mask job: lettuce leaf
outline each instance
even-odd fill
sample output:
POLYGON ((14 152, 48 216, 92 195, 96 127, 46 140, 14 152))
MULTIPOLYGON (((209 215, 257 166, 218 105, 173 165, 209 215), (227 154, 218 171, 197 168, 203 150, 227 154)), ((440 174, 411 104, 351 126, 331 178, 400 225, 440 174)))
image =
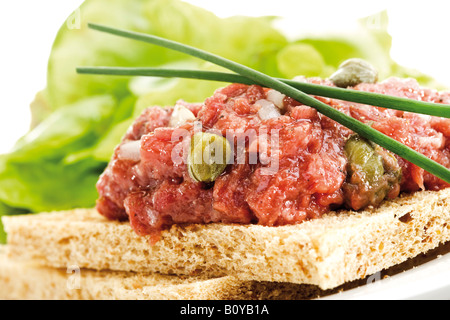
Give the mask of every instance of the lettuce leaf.
POLYGON ((21 139, 17 143, 14 149, 10 154, 0 156, 0 198, 2 203, 10 207, 15 207, 27 209, 31 211, 42 211, 75 207, 81 205, 90 205, 95 196, 95 182, 105 165, 87 160, 74 163, 65 163, 66 156, 72 152, 93 146, 94 142, 103 134, 104 128, 109 126, 111 116, 114 111, 115 99, 109 96, 90 97, 53 113, 21 139))
MULTIPOLYGON (((103 172, 104 166, 88 160, 79 161, 75 163, 67 165, 62 162, 61 159, 48 159, 44 161, 29 162, 27 163, 11 161, 2 161, 7 172, 0 177, 3 185, 1 189, 0 196, 3 200, 3 204, 10 208, 26 208, 22 209, 29 212, 40 212, 69 209, 80 207, 91 207, 96 199, 97 193, 95 186, 99 176, 103 172)), ((14 211, 6 212, 6 214, 14 213, 14 211)))

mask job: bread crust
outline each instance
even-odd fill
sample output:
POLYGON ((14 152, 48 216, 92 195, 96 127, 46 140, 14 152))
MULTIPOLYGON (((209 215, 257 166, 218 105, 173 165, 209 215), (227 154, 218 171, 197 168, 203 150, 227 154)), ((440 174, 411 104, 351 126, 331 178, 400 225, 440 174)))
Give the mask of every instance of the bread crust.
POLYGON ((162 240, 152 247, 147 238, 137 236, 127 223, 108 221, 92 209, 84 209, 24 216, 6 217, 2 220, 8 235, 8 256, 14 260, 33 261, 50 268, 66 268, 70 265, 97 270, 109 270, 196 276, 211 278, 232 276, 240 280, 278 282, 316 285, 325 291, 391 267, 433 249, 450 240, 450 188, 437 192, 425 191, 410 195, 405 195, 395 200, 384 203, 380 208, 357 212, 346 211, 328 214, 320 219, 309 221, 298 225, 278 227, 266 227, 255 225, 228 225, 222 224, 175 226, 162 234, 162 240))

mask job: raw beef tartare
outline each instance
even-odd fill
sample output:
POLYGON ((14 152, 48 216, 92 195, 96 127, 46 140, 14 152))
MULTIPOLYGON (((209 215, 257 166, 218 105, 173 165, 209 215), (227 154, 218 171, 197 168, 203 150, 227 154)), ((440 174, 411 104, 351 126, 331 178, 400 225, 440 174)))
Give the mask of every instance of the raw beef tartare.
MULTIPOLYGON (((299 223, 320 217, 331 210, 346 209, 359 210, 371 206, 378 206, 383 200, 396 198, 401 192, 415 192, 421 190, 440 190, 450 185, 412 164, 360 137, 345 127, 302 104, 273 90, 254 85, 232 84, 217 91, 202 104, 191 104, 181 101, 173 108, 151 107, 145 110, 128 131, 97 185, 100 196, 97 205, 98 211, 107 218, 115 220, 129 220, 134 230, 140 235, 151 235, 156 242, 160 232, 174 224, 195 223, 199 224, 214 223, 259 224, 266 226, 279 226, 299 223), (224 154, 218 158, 224 163, 216 163, 207 157, 220 149, 224 154), (212 153, 211 144, 216 147, 212 153)), ((449 168, 450 164, 450 119, 422 115, 325 98, 315 97, 325 103, 365 123, 449 168)), ((450 104, 450 94, 419 87, 415 80, 392 78, 380 83, 356 85, 353 89, 373 92, 430 102, 450 104)), ((314 78, 302 80, 312 83, 334 86, 331 81, 314 78)))

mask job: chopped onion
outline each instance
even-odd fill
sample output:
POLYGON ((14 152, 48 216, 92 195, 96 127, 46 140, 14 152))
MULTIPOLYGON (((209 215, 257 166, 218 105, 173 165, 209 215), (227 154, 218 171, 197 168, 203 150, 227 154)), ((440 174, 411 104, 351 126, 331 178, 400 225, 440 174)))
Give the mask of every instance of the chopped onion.
POLYGON ((187 108, 185 106, 179 105, 177 104, 174 108, 169 124, 170 127, 178 127, 185 124, 187 121, 196 119, 195 115, 187 108))
POLYGON ((118 156, 119 159, 125 160, 140 161, 141 157, 140 148, 141 150, 141 142, 142 141, 138 140, 137 141, 133 141, 127 142, 121 145, 119 149, 118 156))
POLYGON ((261 106, 261 108, 258 112, 258 114, 261 120, 267 120, 280 117, 281 115, 280 111, 275 105, 273 102, 266 100, 260 100, 255 103, 261 106))
POLYGON ((270 90, 267 95, 267 99, 275 104, 279 109, 283 110, 284 108, 284 99, 287 96, 275 90, 270 90))

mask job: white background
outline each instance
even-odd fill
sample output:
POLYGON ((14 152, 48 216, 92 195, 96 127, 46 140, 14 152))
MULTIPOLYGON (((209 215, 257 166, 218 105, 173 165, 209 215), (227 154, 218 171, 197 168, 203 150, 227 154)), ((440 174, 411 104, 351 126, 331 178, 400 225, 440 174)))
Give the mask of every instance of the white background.
MULTIPOLYGON (((220 16, 226 16, 240 14, 257 16, 262 15, 278 15, 287 18, 282 25, 290 35, 298 35, 304 32, 333 30, 337 28, 351 28, 356 19, 387 9, 391 19, 390 32, 394 39, 392 55, 395 60, 403 65, 415 68, 432 75, 442 82, 450 84, 449 48, 450 21, 447 0, 409 1, 398 0, 360 1, 347 0, 333 1, 318 0, 314 1, 290 0, 263 1, 259 0, 229 0, 225 1, 205 0, 191 0, 190 2, 201 6, 214 12, 220 16), (342 17, 342 23, 338 26, 328 23, 338 15, 342 17)), ((82 2, 81 0, 16 0, 0 2, 0 30, 1 34, 0 53, 0 153, 7 152, 16 140, 27 131, 30 119, 29 104, 37 92, 45 87, 46 67, 53 40, 59 28, 70 15, 82 2)))

